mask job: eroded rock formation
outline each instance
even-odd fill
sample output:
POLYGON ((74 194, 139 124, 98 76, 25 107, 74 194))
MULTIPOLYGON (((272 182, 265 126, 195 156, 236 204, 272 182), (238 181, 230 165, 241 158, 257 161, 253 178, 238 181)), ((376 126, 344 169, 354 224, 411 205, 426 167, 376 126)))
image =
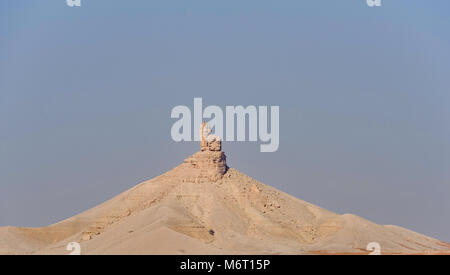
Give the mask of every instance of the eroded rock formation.
POLYGON ((226 157, 223 151, 221 151, 221 138, 211 134, 211 129, 204 121, 200 129, 200 151, 185 159, 184 163, 192 170, 188 177, 184 180, 191 182, 218 181, 216 180, 221 179, 227 170, 226 157))
POLYGON ((221 151, 221 138, 218 136, 211 134, 211 129, 207 123, 203 122, 200 128, 200 147, 201 151, 221 151))

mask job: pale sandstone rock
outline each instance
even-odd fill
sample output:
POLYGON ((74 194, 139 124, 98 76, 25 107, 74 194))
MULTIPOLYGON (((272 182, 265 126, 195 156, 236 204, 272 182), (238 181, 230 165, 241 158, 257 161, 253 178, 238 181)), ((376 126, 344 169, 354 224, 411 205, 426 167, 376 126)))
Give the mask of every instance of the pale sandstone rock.
POLYGON ((192 169, 189 174, 184 180, 186 182, 195 182, 212 181, 214 182, 222 178, 227 171, 226 158, 225 154, 221 150, 221 138, 211 134, 211 130, 207 124, 204 121, 200 130, 200 151, 185 159, 184 163, 188 165, 188 168, 192 169))
POLYGON ((219 136, 213 135, 211 134, 211 130, 209 126, 206 122, 203 122, 200 129, 200 147, 201 151, 221 151, 221 139, 219 136))
POLYGON ((89 241, 91 238, 91 234, 88 232, 83 232, 82 235, 82 241, 89 241))

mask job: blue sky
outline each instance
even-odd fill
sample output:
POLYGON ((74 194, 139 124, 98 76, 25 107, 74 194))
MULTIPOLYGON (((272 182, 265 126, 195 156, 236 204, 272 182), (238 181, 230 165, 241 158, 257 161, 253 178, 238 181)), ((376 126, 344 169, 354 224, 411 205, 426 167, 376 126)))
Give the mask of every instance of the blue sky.
POLYGON ((280 149, 274 153, 260 153, 258 143, 225 143, 224 148, 230 165, 261 181, 302 199, 339 213, 353 213, 378 223, 399 225, 450 242, 450 110, 450 24, 448 17, 450 2, 445 0, 383 0, 380 8, 369 8, 364 0, 256 1, 166 1, 82 0, 82 7, 69 8, 64 1, 44 0, 40 1, 10 0, 0 2, 0 225, 41 226, 56 222, 90 208, 144 180, 163 173, 197 150, 198 143, 174 143, 170 137, 170 110, 177 105, 192 106, 194 97, 202 97, 205 105, 280 105, 280 149))

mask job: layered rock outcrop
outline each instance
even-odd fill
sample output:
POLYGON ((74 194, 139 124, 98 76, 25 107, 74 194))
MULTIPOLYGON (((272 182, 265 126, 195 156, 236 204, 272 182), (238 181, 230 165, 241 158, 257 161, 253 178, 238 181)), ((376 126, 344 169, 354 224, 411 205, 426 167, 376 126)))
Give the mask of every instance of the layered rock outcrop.
POLYGON ((184 163, 191 171, 185 181, 193 182, 216 181, 222 178, 227 171, 226 156, 222 150, 221 152, 221 138, 211 134, 211 130, 207 124, 204 121, 200 130, 200 151, 185 159, 184 163))
POLYGON ((200 139, 200 147, 201 151, 221 151, 221 138, 218 136, 211 134, 211 129, 207 123, 203 122, 200 128, 200 135, 199 133, 200 139))

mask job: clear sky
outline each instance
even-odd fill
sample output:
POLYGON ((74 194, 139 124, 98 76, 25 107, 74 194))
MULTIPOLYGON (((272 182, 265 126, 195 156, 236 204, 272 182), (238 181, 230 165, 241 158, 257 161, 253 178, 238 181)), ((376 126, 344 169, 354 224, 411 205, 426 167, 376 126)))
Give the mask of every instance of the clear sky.
POLYGON ((198 149, 198 143, 175 143, 170 136, 172 107, 182 104, 192 107, 194 97, 203 97, 204 105, 280 105, 280 147, 276 153, 260 153, 258 143, 224 143, 229 165, 257 179, 302 199, 338 213, 353 213, 378 223, 399 225, 450 242, 450 19, 450 0, 382 0, 382 7, 369 9, 364 0, 202 1, 82 0, 82 7, 69 8, 63 0, 1 0, 0 5, 0 225, 43 226, 67 218, 102 202, 146 179, 156 176, 177 165, 198 149))

